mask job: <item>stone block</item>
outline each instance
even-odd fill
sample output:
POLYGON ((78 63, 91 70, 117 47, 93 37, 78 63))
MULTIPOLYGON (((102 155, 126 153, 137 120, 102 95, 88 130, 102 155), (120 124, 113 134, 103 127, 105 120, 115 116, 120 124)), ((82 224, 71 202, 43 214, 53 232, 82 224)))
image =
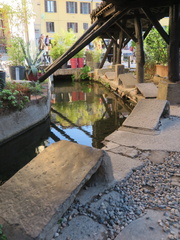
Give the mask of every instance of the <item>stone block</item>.
POLYGON ((176 83, 169 83, 165 81, 160 81, 159 85, 158 86, 158 93, 157 98, 160 99, 167 100, 169 101, 171 105, 176 105, 180 104, 180 81, 176 83))
POLYGON ((137 81, 136 79, 133 75, 132 73, 127 73, 123 74, 119 74, 119 84, 121 84, 126 88, 135 88, 136 83, 137 85, 137 81))
POLYGON ((169 108, 170 108, 169 104, 166 100, 148 99, 144 99, 138 102, 138 103, 133 110, 126 120, 123 122, 123 126, 126 127, 138 129, 148 130, 152 131, 157 130, 159 125, 159 121, 162 116, 166 116, 165 117, 169 116, 169 108))
POLYGON ((8 239, 15 240, 30 240, 35 239, 37 240, 46 239, 46 234, 50 240, 53 236, 49 237, 52 229, 58 220, 71 205, 77 194, 86 182, 89 181, 92 175, 96 182, 104 182, 104 184, 113 181, 112 166, 109 157, 105 151, 65 141, 59 141, 59 142, 52 144, 17 173, 0 188, 0 224, 3 224, 4 232, 8 239))
POLYGON ((119 74, 124 74, 125 70, 124 69, 124 65, 120 64, 116 64, 115 67, 115 80, 119 85, 119 74))
POLYGON ((158 93, 158 89, 156 85, 153 83, 140 83, 136 84, 136 86, 137 88, 145 98, 156 98, 158 93))

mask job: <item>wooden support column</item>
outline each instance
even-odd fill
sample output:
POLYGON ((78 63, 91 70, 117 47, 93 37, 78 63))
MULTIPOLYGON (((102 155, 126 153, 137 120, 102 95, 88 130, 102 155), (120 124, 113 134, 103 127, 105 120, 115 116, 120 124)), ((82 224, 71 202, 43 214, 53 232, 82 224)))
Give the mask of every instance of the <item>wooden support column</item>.
POLYGON ((169 7, 169 23, 170 39, 168 51, 168 77, 169 81, 174 82, 180 81, 180 77, 179 76, 180 72, 179 68, 180 60, 179 51, 180 33, 180 4, 175 4, 169 7))
POLYGON ((117 42, 116 40, 116 43, 113 44, 113 65, 117 64, 116 63, 117 55, 117 43, 116 45, 117 42))
POLYGON ((98 68, 102 68, 103 67, 107 57, 108 57, 109 52, 110 53, 112 45, 113 45, 113 41, 111 38, 111 41, 108 46, 107 49, 106 53, 105 53, 101 63, 100 62, 100 67, 98 68))
POLYGON ((138 9, 137 11, 136 9, 135 14, 135 32, 137 40, 136 45, 136 72, 137 82, 142 83, 144 82, 144 69, 145 59, 143 45, 142 30, 140 16, 138 9))
POLYGON ((116 60, 117 64, 121 64, 121 59, 122 51, 122 47, 124 39, 124 35, 122 29, 119 34, 119 48, 117 50, 117 62, 116 60))

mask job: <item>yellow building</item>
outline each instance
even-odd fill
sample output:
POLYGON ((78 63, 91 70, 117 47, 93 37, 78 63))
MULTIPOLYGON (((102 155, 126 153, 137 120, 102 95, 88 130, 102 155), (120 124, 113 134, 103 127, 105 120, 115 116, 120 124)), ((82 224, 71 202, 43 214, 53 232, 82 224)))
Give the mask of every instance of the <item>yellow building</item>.
POLYGON ((35 15, 36 13, 35 24, 35 31, 36 39, 38 39, 41 33, 49 36, 50 38, 53 37, 54 33, 59 33, 61 29, 65 30, 73 29, 77 36, 81 36, 84 30, 88 29, 91 24, 90 14, 91 10, 97 7, 101 2, 101 0, 78 0, 74 1, 60 0, 33 0, 35 15))

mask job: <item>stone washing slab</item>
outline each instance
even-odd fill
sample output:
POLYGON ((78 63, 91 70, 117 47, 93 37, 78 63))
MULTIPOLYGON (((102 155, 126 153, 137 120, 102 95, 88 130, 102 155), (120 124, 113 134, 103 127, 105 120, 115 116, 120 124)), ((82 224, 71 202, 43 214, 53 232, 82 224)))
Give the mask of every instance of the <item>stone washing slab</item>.
POLYGON ((132 73, 125 73, 123 74, 119 74, 119 83, 123 83, 121 84, 126 88, 135 88, 136 84, 137 84, 137 80, 136 79, 133 75, 132 73))
POLYGON ((113 81, 115 78, 115 72, 107 72, 106 71, 105 76, 108 80, 113 81))
POLYGON ((157 130, 159 125, 159 121, 162 116, 169 116, 169 102, 165 100, 151 99, 141 99, 143 100, 139 101, 131 113, 125 121, 124 121, 122 126, 124 127, 138 129, 148 130, 152 131, 157 130))
POLYGON ((158 94, 158 90, 157 86, 153 83, 140 83, 136 84, 136 86, 137 88, 145 98, 156 98, 158 94))
POLYGON ((46 235, 49 234, 53 227, 72 203, 77 194, 83 186, 91 177, 94 174, 93 178, 96 178, 96 182, 99 181, 106 183, 114 180, 112 170, 112 166, 109 157, 105 151, 62 140, 51 145, 36 157, 28 164, 18 172, 8 181, 0 187, 0 224, 3 224, 4 233, 10 240, 30 240, 34 239, 38 240, 42 239, 46 239, 46 235))

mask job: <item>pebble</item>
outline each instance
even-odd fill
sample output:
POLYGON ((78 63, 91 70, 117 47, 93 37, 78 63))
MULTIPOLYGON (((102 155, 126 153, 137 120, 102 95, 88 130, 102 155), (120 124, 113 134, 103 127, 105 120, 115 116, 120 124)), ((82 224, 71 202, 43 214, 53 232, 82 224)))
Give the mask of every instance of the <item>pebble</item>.
MULTIPOLYGON (((172 240, 178 239, 177 237, 171 228, 173 227, 177 228, 180 224, 179 187, 171 185, 172 172, 176 177, 179 172, 180 153, 176 152, 169 152, 169 156, 160 164, 153 164, 148 159, 150 152, 148 151, 139 151, 141 155, 139 158, 144 161, 144 166, 140 169, 133 170, 130 176, 124 180, 115 184, 115 186, 109 188, 95 196, 94 199, 82 206, 76 199, 68 211, 63 215, 63 222, 58 226, 62 233, 64 227, 68 226, 68 222, 75 217, 79 215, 84 215, 89 217, 100 224, 102 224, 107 228, 106 239, 109 240, 114 240, 117 234, 121 231, 130 223, 146 213, 146 209, 160 209, 165 211, 164 216, 165 220, 159 219, 157 223, 162 229, 163 232, 167 233, 167 238, 172 240), (99 210, 95 213, 91 211, 91 204, 97 204, 102 201, 97 209, 99 210), (109 197, 105 197, 114 192, 119 193, 119 199, 113 198, 113 194, 109 197)), ((155 227, 148 227, 153 231, 155 227)), ((61 235, 57 232, 58 235, 54 235, 54 237, 61 235)))

